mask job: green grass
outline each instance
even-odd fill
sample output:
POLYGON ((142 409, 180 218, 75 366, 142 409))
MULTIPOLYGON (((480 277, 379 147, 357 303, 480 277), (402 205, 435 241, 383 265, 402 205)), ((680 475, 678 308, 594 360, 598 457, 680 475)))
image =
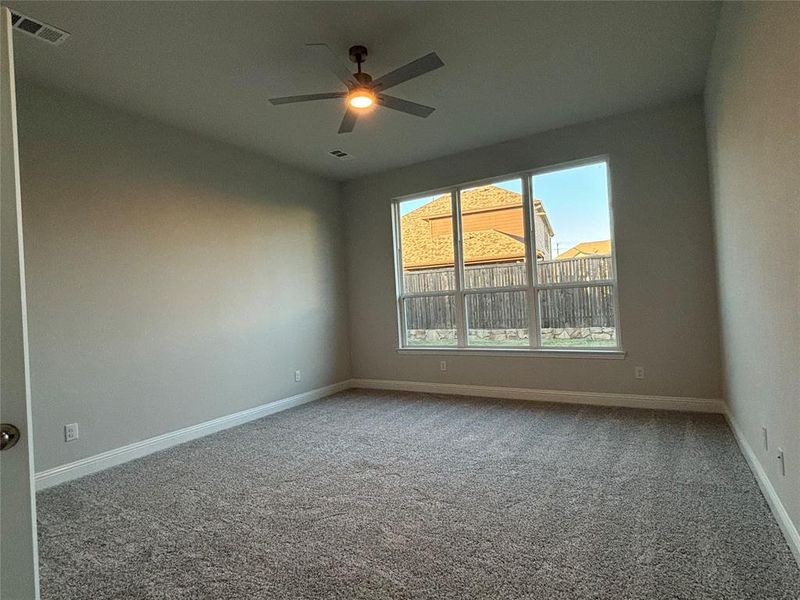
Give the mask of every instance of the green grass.
POLYGON ((563 347, 615 347, 617 344, 615 340, 598 340, 576 339, 550 339, 546 340, 542 340, 542 345, 546 347, 552 347, 556 348, 563 347))
POLYGON ((500 341, 481 339, 475 339, 473 338, 468 341, 469 347, 525 347, 529 346, 529 339, 515 339, 500 341))

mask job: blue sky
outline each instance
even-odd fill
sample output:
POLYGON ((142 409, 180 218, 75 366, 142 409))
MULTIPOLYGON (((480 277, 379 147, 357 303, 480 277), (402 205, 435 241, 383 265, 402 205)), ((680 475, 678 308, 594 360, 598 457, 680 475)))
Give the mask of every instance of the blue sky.
POLYGON ((558 254, 581 242, 610 239, 610 227, 608 197, 607 172, 605 163, 595 163, 534 176, 533 181, 533 195, 541 200, 546 211, 555 235, 552 241, 554 253, 558 254))
POLYGON ((404 201, 400 204, 400 215, 403 216, 408 213, 430 202, 434 199, 440 196, 429 196, 417 199, 412 200, 404 201))
MULTIPOLYGON (((533 177, 533 189, 534 197, 541 199, 555 234, 553 241, 553 252, 560 253, 580 242, 610 239, 610 228, 608 202, 608 190, 605 163, 594 163, 550 172, 533 177)), ((435 197, 429 197, 403 202, 400 208, 401 216, 431 201, 435 197)), ((519 179, 506 182, 497 182, 498 186, 521 194, 521 183, 519 179)))

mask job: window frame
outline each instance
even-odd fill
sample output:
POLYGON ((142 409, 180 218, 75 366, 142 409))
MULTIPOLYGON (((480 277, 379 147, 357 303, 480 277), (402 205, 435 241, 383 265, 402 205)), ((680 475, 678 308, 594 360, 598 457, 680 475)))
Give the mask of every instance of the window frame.
POLYGON ((583 358, 624 358, 620 320, 619 289, 612 184, 612 169, 609 155, 600 155, 477 180, 427 191, 395 197, 391 202, 393 243, 393 259, 395 275, 395 301, 398 331, 398 352, 413 354, 464 354, 495 355, 499 353, 559 356, 579 356, 583 358), (611 245, 612 278, 594 281, 539 284, 535 223, 533 212, 533 177, 552 172, 600 163, 605 163, 611 245), (480 288, 465 288, 461 203, 461 191, 514 179, 521 180, 525 234, 525 261, 527 285, 480 288), (400 205, 405 201, 450 194, 453 233, 454 289, 445 291, 408 293, 404 291, 403 279, 400 205), (614 303, 614 318, 616 345, 579 348, 563 348, 542 345, 539 300, 540 293, 553 289, 570 289, 611 286, 614 303), (527 295, 529 324, 528 346, 469 346, 466 297, 480 293, 525 291, 527 295), (453 297, 455 305, 456 333, 456 344, 447 346, 408 345, 405 310, 405 301, 410 297, 453 297))

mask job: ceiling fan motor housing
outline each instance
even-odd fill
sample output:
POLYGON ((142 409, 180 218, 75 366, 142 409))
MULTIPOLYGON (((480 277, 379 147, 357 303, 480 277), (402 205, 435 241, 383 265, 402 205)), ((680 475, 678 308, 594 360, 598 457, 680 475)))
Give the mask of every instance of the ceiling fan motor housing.
POLYGON ((372 77, 368 74, 363 72, 353 73, 353 76, 362 86, 369 87, 372 81, 372 77))

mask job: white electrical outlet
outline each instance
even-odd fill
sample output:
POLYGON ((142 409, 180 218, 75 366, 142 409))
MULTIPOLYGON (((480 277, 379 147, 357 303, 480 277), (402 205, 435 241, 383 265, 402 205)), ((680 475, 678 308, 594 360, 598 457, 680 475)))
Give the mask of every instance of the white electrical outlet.
POLYGON ((769 450, 768 437, 768 432, 767 427, 763 426, 762 425, 762 430, 763 440, 764 450, 767 451, 769 450))
POLYGON ((302 377, 301 376, 301 371, 299 370, 295 370, 294 377, 295 382, 300 382, 302 377))
POLYGON ((645 370, 643 366, 639 366, 635 367, 635 378, 638 379, 644 379, 645 377, 645 370))
POLYGON ((447 371, 447 362, 443 360, 444 361, 440 361, 440 370, 443 371, 447 371))
POLYGON ((777 456, 779 463, 779 470, 782 476, 786 476, 785 462, 783 449, 778 448, 777 456))
POLYGON ((76 441, 79 437, 78 423, 72 423, 64 426, 64 434, 65 442, 76 441))

